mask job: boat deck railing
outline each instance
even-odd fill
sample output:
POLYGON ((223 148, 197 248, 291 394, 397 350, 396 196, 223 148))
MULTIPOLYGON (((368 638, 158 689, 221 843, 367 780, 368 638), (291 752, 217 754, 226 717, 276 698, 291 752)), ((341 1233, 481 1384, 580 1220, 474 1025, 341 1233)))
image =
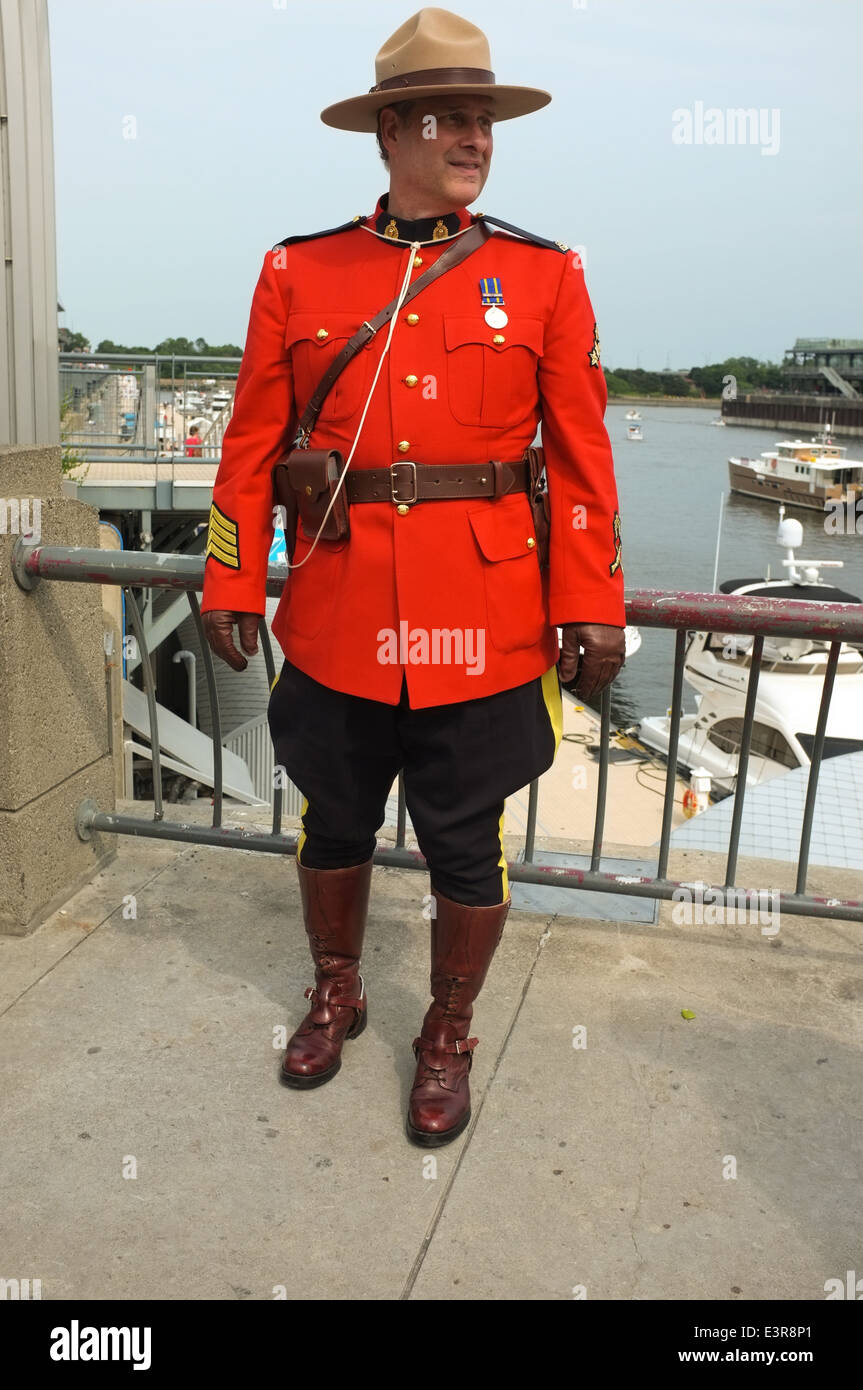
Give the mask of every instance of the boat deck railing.
MULTIPOLYGON (((152 818, 117 814, 85 801, 76 811, 78 836, 87 840, 95 831, 295 856, 299 835, 282 831, 282 791, 274 772, 275 797, 270 831, 224 825, 221 724, 213 658, 203 632, 198 595, 203 586, 205 558, 178 554, 117 552, 38 545, 19 537, 13 552, 13 571, 20 588, 31 591, 41 581, 120 585, 138 650, 149 715, 154 801, 152 818), (165 820, 161 776, 158 712, 152 664, 136 592, 156 589, 186 592, 200 642, 212 715, 214 764, 213 816, 210 827, 165 820)), ((696 886, 668 878, 682 703, 685 647, 688 632, 698 630, 751 635, 753 639, 724 879, 722 885, 696 885, 709 902, 757 913, 763 905, 764 889, 740 887, 735 884, 757 693, 765 637, 810 638, 829 644, 802 816, 794 892, 781 893, 780 910, 795 915, 863 921, 863 902, 806 894, 815 805, 830 706, 842 642, 863 644, 863 605, 636 588, 625 596, 628 624, 674 631, 675 639, 666 777, 656 872, 652 875, 619 875, 602 870, 611 731, 611 690, 602 693, 600 755, 590 868, 549 866, 535 862, 538 781, 531 783, 523 853, 507 866, 511 881, 671 901, 696 886)), ((425 871, 423 854, 407 847, 405 790, 400 777, 395 845, 378 843, 374 858, 376 864, 425 871)), ((277 673, 269 631, 263 618, 258 627, 270 685, 277 673)), ((268 569, 267 596, 280 596, 286 581, 285 569, 268 569)))

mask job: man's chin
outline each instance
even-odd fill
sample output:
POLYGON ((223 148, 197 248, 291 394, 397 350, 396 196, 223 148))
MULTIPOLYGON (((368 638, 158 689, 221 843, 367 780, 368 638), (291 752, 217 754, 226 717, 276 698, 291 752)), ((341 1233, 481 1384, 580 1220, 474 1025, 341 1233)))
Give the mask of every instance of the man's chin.
POLYGON ((479 196, 483 188, 485 181, 480 173, 475 176, 455 175, 448 180, 448 192, 459 200, 461 204, 466 206, 479 196))

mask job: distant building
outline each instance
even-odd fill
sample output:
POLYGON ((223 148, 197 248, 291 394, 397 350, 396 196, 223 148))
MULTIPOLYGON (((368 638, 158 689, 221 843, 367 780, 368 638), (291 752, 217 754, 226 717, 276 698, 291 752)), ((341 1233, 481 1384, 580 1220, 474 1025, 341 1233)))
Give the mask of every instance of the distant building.
POLYGON ((820 338, 796 339, 794 347, 786 350, 782 368, 785 390, 791 394, 841 398, 855 400, 863 397, 863 340, 851 340, 820 338))
POLYGON ((727 424, 754 425, 790 434, 810 433, 826 431, 835 436, 863 437, 863 340, 824 338, 798 338, 793 347, 785 352, 781 369, 782 385, 779 391, 743 393, 722 402, 722 417, 727 424))

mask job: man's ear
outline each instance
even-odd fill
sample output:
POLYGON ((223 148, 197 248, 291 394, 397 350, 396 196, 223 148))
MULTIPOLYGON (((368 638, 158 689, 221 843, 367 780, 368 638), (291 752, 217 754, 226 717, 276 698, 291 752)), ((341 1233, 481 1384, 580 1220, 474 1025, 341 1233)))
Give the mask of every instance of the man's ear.
POLYGON ((383 107, 379 113, 379 127, 381 131, 382 142, 389 155, 389 149, 387 145, 387 141, 384 137, 384 131, 389 139, 398 139, 397 128, 399 123, 397 113, 390 107, 383 107))

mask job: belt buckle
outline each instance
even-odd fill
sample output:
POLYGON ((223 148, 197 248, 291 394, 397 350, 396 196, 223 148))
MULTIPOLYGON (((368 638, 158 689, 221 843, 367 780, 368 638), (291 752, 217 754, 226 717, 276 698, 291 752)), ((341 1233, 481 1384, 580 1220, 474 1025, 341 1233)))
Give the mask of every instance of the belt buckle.
POLYGON ((390 465, 391 491, 391 499, 394 504, 405 505, 412 505, 418 501, 416 463, 412 461, 403 460, 397 461, 390 465), (413 496, 408 499, 395 495, 398 484, 394 470, 402 467, 412 467, 413 496))

